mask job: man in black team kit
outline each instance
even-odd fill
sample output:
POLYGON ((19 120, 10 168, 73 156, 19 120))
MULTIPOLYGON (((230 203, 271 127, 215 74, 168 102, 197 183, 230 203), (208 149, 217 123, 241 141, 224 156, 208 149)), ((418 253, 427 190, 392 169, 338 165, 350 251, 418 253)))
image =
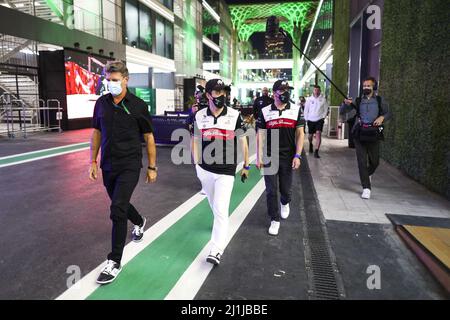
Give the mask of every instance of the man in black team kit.
POLYGON ((295 104, 290 104, 290 94, 289 90, 293 88, 284 80, 278 80, 273 84, 274 103, 263 108, 259 114, 257 125, 258 129, 257 150, 257 167, 273 170, 273 172, 265 172, 264 177, 266 188, 266 195, 268 211, 271 221, 270 227, 268 231, 270 235, 277 235, 280 227, 280 218, 287 219, 290 212, 289 204, 291 200, 292 182, 292 172, 300 167, 301 155, 303 146, 305 121, 302 114, 300 106, 295 104), (267 159, 263 159, 263 147, 265 134, 267 137, 267 159), (277 133, 279 138, 279 146, 278 150, 273 150, 271 145, 277 137, 277 133), (281 197, 281 213, 278 199, 278 191, 280 191, 281 197), (273 162, 275 162, 278 155, 278 164, 273 162), (279 154, 272 154, 272 151, 279 154), (271 159, 271 163, 267 163, 271 159))
POLYGON ((142 149, 141 140, 142 134, 146 143, 149 163, 146 176, 146 182, 155 182, 157 177, 156 158, 156 150, 151 119, 147 104, 142 100, 132 94, 127 90, 127 86, 129 73, 124 63, 118 61, 108 64, 106 68, 109 93, 99 98, 95 105, 93 119, 93 132, 91 142, 91 162, 89 172, 89 178, 94 181, 98 176, 97 156, 101 145, 101 163, 103 182, 111 201, 110 216, 113 225, 112 230, 112 251, 108 254, 106 266, 102 270, 97 280, 98 284, 106 284, 114 281, 121 270, 121 260, 127 236, 127 221, 130 220, 134 225, 132 240, 138 242, 142 240, 146 219, 140 215, 130 201, 133 192, 138 182, 142 165, 142 149))
POLYGON ((206 261, 215 265, 219 264, 226 245, 228 232, 229 207, 237 165, 237 143, 238 137, 242 147, 244 166, 241 172, 242 179, 248 178, 249 170, 248 144, 244 132, 243 121, 239 112, 227 106, 224 85, 221 79, 213 79, 208 81, 205 87, 209 106, 197 112, 194 121, 192 151, 198 177, 207 196, 214 218, 211 241, 211 249, 206 261))
POLYGON ((257 119, 259 113, 262 108, 273 103, 273 99, 269 96, 269 91, 267 87, 264 87, 262 90, 262 95, 256 99, 255 100, 253 106, 253 115, 255 119, 257 119))

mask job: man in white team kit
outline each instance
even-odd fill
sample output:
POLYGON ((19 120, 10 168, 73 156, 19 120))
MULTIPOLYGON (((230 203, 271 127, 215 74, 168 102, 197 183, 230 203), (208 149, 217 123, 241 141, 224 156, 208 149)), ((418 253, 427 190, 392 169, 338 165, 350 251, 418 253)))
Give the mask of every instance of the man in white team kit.
POLYGON ((249 165, 248 146, 244 131, 243 120, 239 112, 226 106, 225 87, 221 79, 212 79, 207 82, 205 88, 208 103, 208 107, 200 110, 196 113, 193 124, 193 136, 192 149, 194 162, 196 166, 197 175, 200 181, 214 215, 214 220, 211 241, 211 249, 206 261, 215 265, 219 264, 227 242, 229 207, 237 164, 237 137, 242 147, 244 162, 244 167, 241 172, 243 179, 247 178, 249 173, 249 165))
POLYGON ((324 120, 327 115, 329 107, 328 103, 323 95, 321 95, 321 89, 319 85, 315 85, 313 91, 313 96, 307 98, 305 103, 304 116, 305 121, 307 121, 308 129, 309 137, 308 135, 309 145, 309 152, 312 153, 314 152, 314 157, 320 158, 319 154, 319 150, 321 143, 321 134, 323 130, 324 120), (315 134, 316 142, 315 150, 313 150, 313 138, 315 134))

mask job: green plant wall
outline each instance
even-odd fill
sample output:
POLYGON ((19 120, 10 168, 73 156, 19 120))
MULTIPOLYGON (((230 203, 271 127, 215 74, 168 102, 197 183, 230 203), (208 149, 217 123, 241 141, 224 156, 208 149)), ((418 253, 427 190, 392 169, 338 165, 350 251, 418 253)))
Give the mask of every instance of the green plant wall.
POLYGON ((432 190, 440 193, 450 199, 450 101, 449 72, 450 68, 449 53, 449 35, 448 0, 428 0, 424 1, 406 0, 384 1, 384 9, 382 27, 380 94, 388 99, 394 117, 386 126, 386 140, 382 145, 382 157, 389 162, 432 190))
MULTIPOLYGON (((332 81, 345 93, 347 93, 348 87, 347 81, 348 79, 348 65, 349 43, 349 34, 350 30, 349 26, 350 22, 350 1, 346 0, 335 0, 334 5, 334 19, 333 23, 334 27, 333 38, 333 60, 332 81)), ((332 86, 331 93, 331 105, 339 105, 343 100, 342 95, 332 86)))

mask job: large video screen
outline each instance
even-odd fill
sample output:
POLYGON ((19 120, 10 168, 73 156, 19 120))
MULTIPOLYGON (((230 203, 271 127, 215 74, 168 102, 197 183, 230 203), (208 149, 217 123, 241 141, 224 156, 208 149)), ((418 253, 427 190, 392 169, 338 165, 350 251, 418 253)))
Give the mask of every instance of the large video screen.
POLYGON ((67 111, 68 119, 90 118, 93 114, 93 111, 96 100, 107 91, 107 82, 105 78, 105 67, 108 60, 104 58, 90 55, 80 52, 69 50, 65 50, 65 73, 67 104, 67 111))

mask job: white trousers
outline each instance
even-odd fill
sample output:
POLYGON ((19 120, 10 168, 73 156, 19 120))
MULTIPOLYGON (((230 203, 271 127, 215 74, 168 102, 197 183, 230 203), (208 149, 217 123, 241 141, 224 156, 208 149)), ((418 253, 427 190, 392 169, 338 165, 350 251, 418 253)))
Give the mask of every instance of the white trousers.
POLYGON ((214 216, 214 220, 211 241, 211 254, 215 255, 217 253, 223 254, 227 242, 229 218, 229 207, 234 181, 234 176, 213 173, 205 170, 198 165, 196 166, 197 175, 202 185, 202 188, 206 195, 214 216))

